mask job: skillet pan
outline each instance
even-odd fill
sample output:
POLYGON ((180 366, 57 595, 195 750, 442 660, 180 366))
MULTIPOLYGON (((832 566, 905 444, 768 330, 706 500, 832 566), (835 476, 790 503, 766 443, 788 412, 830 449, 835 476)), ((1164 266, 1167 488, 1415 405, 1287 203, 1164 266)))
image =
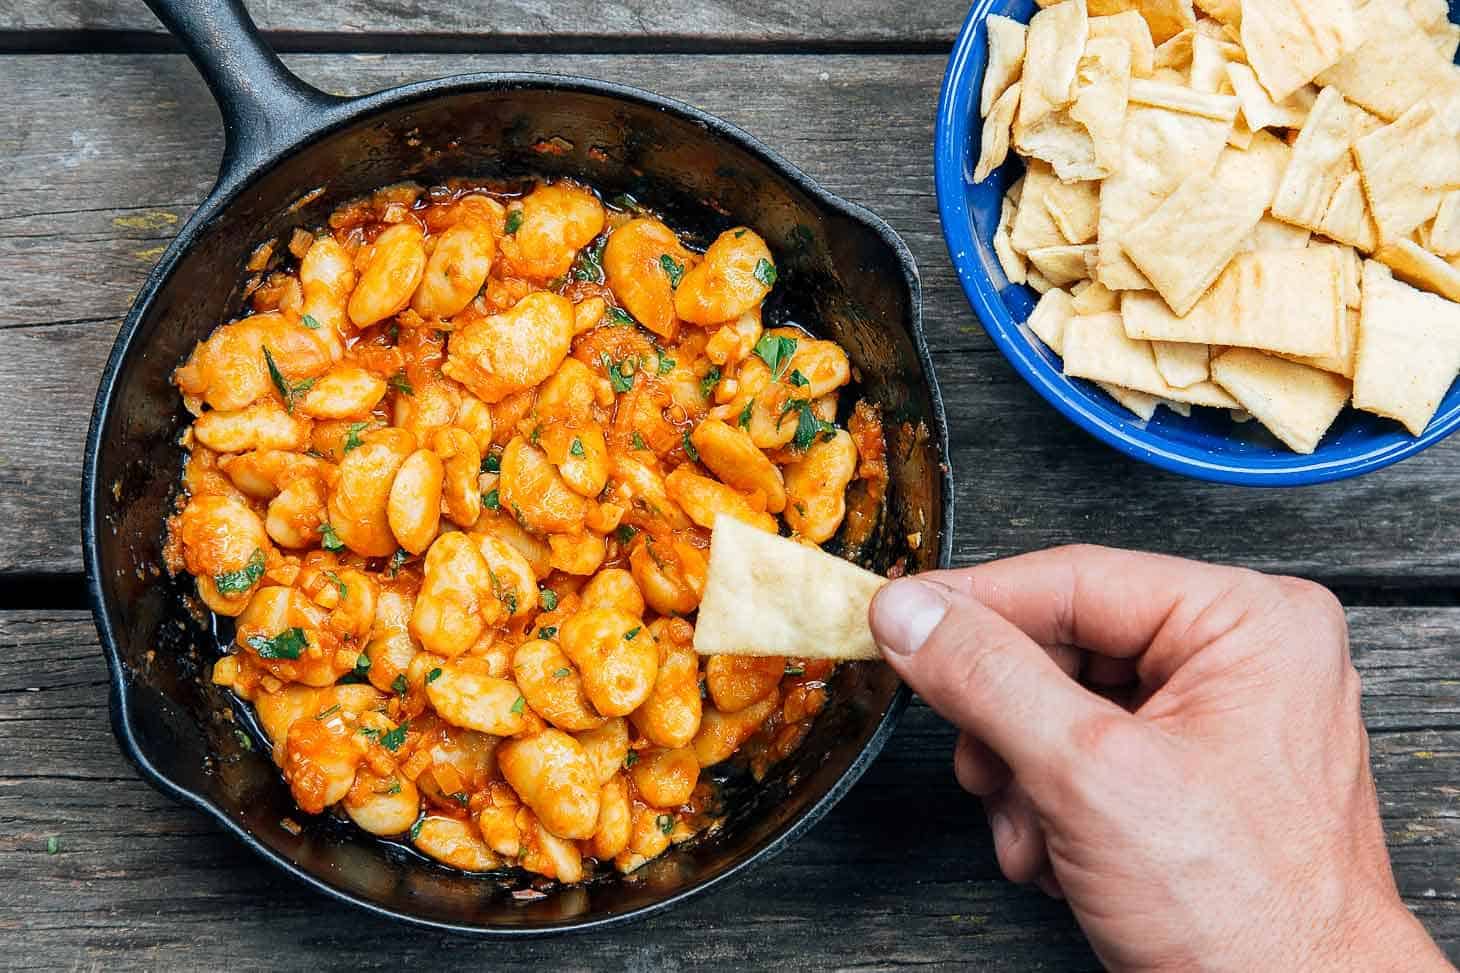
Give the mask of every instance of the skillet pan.
POLYGON ((298 813, 247 710, 207 679, 223 640, 188 588, 162 569, 163 524, 178 490, 184 414, 169 375, 196 342, 243 307, 242 277, 253 247, 300 227, 318 227, 339 203, 406 178, 427 185, 461 175, 505 180, 573 175, 608 195, 630 192, 700 246, 735 224, 753 225, 775 251, 781 280, 771 321, 794 321, 848 349, 862 396, 883 407, 892 479, 879 526, 864 544, 839 551, 876 570, 920 571, 949 565, 952 492, 943 409, 920 327, 920 282, 911 256, 898 236, 875 216, 828 193, 749 135, 701 111, 638 89, 588 79, 534 74, 483 73, 418 83, 350 100, 324 94, 294 77, 265 45, 238 0, 147 0, 181 42, 215 94, 224 121, 225 147, 218 182, 160 259, 125 320, 101 380, 84 458, 82 517, 88 591, 111 677, 110 708, 118 743, 146 780, 174 798, 204 811, 264 858, 318 891, 382 915, 451 931, 506 937, 603 927, 662 909, 776 853, 815 823, 860 777, 891 733, 909 694, 885 665, 843 665, 830 688, 832 700, 799 750, 757 783, 731 772, 723 782, 726 819, 718 835, 681 846, 625 879, 612 875, 580 886, 528 889, 526 876, 473 877, 438 866, 402 845, 379 841, 330 818, 298 813))

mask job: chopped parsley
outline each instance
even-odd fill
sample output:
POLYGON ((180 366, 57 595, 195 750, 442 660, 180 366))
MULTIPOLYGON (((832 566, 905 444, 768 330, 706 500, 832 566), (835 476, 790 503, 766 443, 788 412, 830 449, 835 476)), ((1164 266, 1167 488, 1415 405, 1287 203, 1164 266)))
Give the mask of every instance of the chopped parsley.
POLYGON ((303 395, 314 385, 314 379, 308 379, 295 383, 290 383, 277 366, 273 357, 267 346, 263 346, 262 351, 270 377, 279 393, 288 412, 292 413, 296 397, 303 395))
POLYGON ((722 376, 721 369, 717 366, 712 366, 701 380, 700 385, 700 389, 702 397, 709 398, 720 381, 722 376))
POLYGON ((519 695, 519 696, 511 707, 511 712, 516 715, 520 715, 524 712, 525 706, 525 697, 519 695))
POLYGON ((260 658, 271 660, 283 659, 288 660, 298 660, 307 644, 303 628, 293 627, 271 638, 260 635, 249 636, 246 643, 256 651, 260 658))
POLYGON ((340 710, 341 706, 338 703, 315 715, 315 721, 322 721, 340 710))
POLYGON ((505 220, 504 229, 505 234, 510 235, 515 234, 520 228, 524 220, 523 212, 520 208, 509 212, 505 220))
POLYGON ((403 369, 393 375, 388 381, 389 386, 399 392, 406 395, 414 396, 414 390, 403 369))
POLYGON ((659 263, 669 280, 672 288, 677 288, 682 280, 685 270, 684 265, 676 261, 668 254, 662 254, 659 259, 659 263))
POLYGON ((789 676, 800 676, 805 674, 805 670, 803 666, 797 665, 787 665, 784 671, 784 675, 789 676))
POLYGON ((243 568, 239 570, 220 574, 214 576, 214 584, 219 593, 227 595, 240 593, 249 589, 263 576, 265 569, 265 555, 261 549, 256 548, 243 568))
POLYGON ((387 732, 380 734, 379 739, 380 744, 392 752, 397 751, 405 741, 409 725, 408 721, 387 732))
POLYGON ((353 671, 355 674, 363 677, 368 673, 371 667, 371 661, 368 655, 361 653, 357 658, 353 671))
POLYGON ((782 422, 788 413, 794 410, 799 413, 795 432, 791 445, 796 451, 805 452, 818 437, 831 438, 837 431, 835 425, 816 416, 812 403, 804 399, 792 399, 786 406, 782 414, 782 422))
POLYGON ((555 591, 549 588, 542 588, 540 591, 540 601, 544 609, 548 611, 552 611, 556 609, 558 605, 558 597, 555 591))
POLYGON ((753 352, 771 368, 773 380, 778 380, 789 366, 797 347, 797 339, 778 335, 765 335, 757 343, 753 352))
POLYGON ((795 387, 806 387, 810 385, 809 380, 801 373, 799 369, 794 369, 791 373, 788 380, 791 385, 795 387))
POLYGON ((423 818, 416 821, 410 828, 408 832, 408 837, 413 841, 419 838, 424 820, 423 818))
POLYGON ((301 320, 303 325, 310 330, 317 330, 322 327, 321 323, 311 315, 305 313, 301 320))
POLYGON ((587 247, 580 251, 570 272, 570 276, 575 280, 603 284, 606 278, 602 264, 602 256, 607 240, 607 235, 601 235, 587 247))
POLYGON ((318 526, 318 531, 322 536, 322 546, 327 550, 335 552, 343 549, 345 545, 329 522, 324 522, 318 526))
POLYGON ((778 274, 774 265, 762 257, 757 263, 753 271, 753 276, 760 282, 768 287, 773 287, 777 280, 778 274))
POLYGON ((738 417, 738 424, 741 428, 748 429, 751 420, 752 412, 755 403, 755 399, 753 398, 748 401, 738 417))
POLYGON ((625 769, 631 768, 638 761, 638 755, 636 751, 631 750, 627 752, 622 764, 625 769))
POLYGON ((340 597, 345 599, 348 595, 348 585, 340 579, 340 577, 334 572, 327 571, 323 573, 327 579, 331 581, 336 588, 340 597))
POLYGON ((609 199, 609 205, 614 208, 623 211, 638 213, 642 208, 640 202, 632 195, 628 193, 619 193, 609 199))
POLYGON ((621 545, 628 545, 638 533, 637 529, 629 525, 620 525, 615 530, 615 536, 621 545))
POLYGON ((571 673, 571 669, 564 667, 553 672, 553 678, 558 679, 567 678, 571 673))
POLYGON ((656 817, 656 825, 663 834, 668 835, 672 832, 674 824, 673 817, 668 814, 662 814, 656 817))
POLYGON ((392 682, 391 685, 392 690, 401 696, 406 695, 409 687, 406 678, 403 674, 398 674, 392 682))
POLYGON ((600 356, 600 361, 604 368, 615 393, 624 393, 630 391, 633 387, 634 381, 632 368, 625 370, 626 363, 614 363, 608 355, 605 353, 600 356))
POLYGON ((490 510, 498 510, 500 506, 499 489, 494 489, 482 495, 483 506, 490 510))
POLYGON ((252 752, 254 748, 253 742, 249 735, 243 730, 239 728, 234 728, 233 733, 235 738, 238 742, 240 747, 245 751, 252 752))
POLYGON ((390 785, 383 793, 387 795, 396 795, 400 793, 402 789, 400 781, 397 777, 392 777, 390 785))
POLYGON ((672 371, 677 364, 675 359, 668 357, 662 349, 655 348, 658 359, 657 370, 659 375, 665 375, 672 371))
POLYGON ((569 452, 573 457, 585 457, 585 451, 580 438, 576 437, 572 441, 569 452))
POLYGON ((551 640, 555 639, 558 633, 558 628, 555 626, 547 626, 542 628, 538 632, 538 638, 545 640, 551 640))
POLYGON ((685 430, 682 434, 682 443, 684 451, 690 460, 694 462, 699 462, 700 456, 697 449, 691 439, 689 430, 685 430))
POLYGON ((739 239, 743 238, 747 231, 744 227, 734 232, 734 238, 739 239))
POLYGON ((625 311, 617 307, 609 307, 607 315, 614 325, 630 327, 634 326, 636 323, 635 319, 625 311))
POLYGON ((485 473, 500 473, 500 453, 488 453, 483 459, 480 468, 480 472, 485 473))
POLYGON ((468 794, 464 791, 457 791, 448 796, 462 807, 468 807, 470 798, 468 794))
POLYGON ((642 630, 642 626, 637 626, 624 633, 623 639, 632 641, 642 630))
POLYGON ((352 423, 348 428, 343 447, 343 452, 348 452, 362 445, 360 434, 368 428, 372 424, 366 421, 352 423))
POLYGON ((399 548, 392 556, 388 564, 389 576, 393 578, 398 574, 399 570, 410 557, 409 553, 403 549, 399 548))
POLYGON ((442 670, 440 667, 436 667, 431 669, 426 676, 425 681, 428 684, 432 683, 442 675, 442 670))
POLYGON ((647 449, 647 446, 639 432, 637 430, 632 433, 632 445, 635 450, 643 450, 647 449))

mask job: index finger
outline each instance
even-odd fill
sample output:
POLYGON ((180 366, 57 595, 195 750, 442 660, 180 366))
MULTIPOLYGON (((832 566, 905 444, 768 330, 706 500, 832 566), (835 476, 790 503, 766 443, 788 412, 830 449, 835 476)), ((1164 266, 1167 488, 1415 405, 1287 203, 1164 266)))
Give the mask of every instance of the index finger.
POLYGON ((1134 658, 1144 654, 1169 674, 1194 652, 1235 627, 1255 610, 1275 606, 1285 597, 1281 580, 1246 569, 1195 562, 1174 557, 1091 546, 1071 546, 992 561, 973 568, 933 573, 932 577, 971 595, 1043 645, 1072 645, 1115 658, 1134 658))

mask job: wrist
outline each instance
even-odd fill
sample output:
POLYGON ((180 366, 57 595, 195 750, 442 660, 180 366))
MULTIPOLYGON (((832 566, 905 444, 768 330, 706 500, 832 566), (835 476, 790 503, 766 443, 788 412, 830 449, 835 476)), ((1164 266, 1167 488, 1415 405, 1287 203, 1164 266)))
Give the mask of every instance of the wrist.
POLYGON ((1355 910, 1337 926, 1302 968, 1329 971, 1405 971, 1409 973, 1424 973, 1454 969, 1420 922, 1404 905, 1395 893, 1384 901, 1355 910))

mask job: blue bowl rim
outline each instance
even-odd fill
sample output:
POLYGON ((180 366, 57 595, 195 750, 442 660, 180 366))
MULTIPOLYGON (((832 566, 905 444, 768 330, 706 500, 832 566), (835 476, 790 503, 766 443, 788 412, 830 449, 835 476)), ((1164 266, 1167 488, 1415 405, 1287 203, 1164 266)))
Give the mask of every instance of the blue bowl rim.
POLYGON ((1416 454, 1448 437, 1460 424, 1460 402, 1443 408, 1418 438, 1400 432, 1384 433, 1370 448, 1350 447, 1339 456, 1325 457, 1322 447, 1312 457, 1292 454, 1277 465, 1260 466, 1175 442, 1132 421, 1113 419, 1094 408, 1087 395, 1051 365, 1013 319, 993 281, 972 256, 979 250, 965 194, 964 149, 975 144, 973 119, 979 86, 970 75, 970 63, 976 58, 982 38, 978 29, 998 0, 975 0, 962 26, 949 59, 937 107, 934 150, 935 190, 945 241, 964 293, 991 339, 1020 376, 1061 413, 1090 434, 1130 456, 1167 471, 1202 480, 1232 485, 1264 487, 1293 487, 1337 481, 1379 470, 1416 454))

